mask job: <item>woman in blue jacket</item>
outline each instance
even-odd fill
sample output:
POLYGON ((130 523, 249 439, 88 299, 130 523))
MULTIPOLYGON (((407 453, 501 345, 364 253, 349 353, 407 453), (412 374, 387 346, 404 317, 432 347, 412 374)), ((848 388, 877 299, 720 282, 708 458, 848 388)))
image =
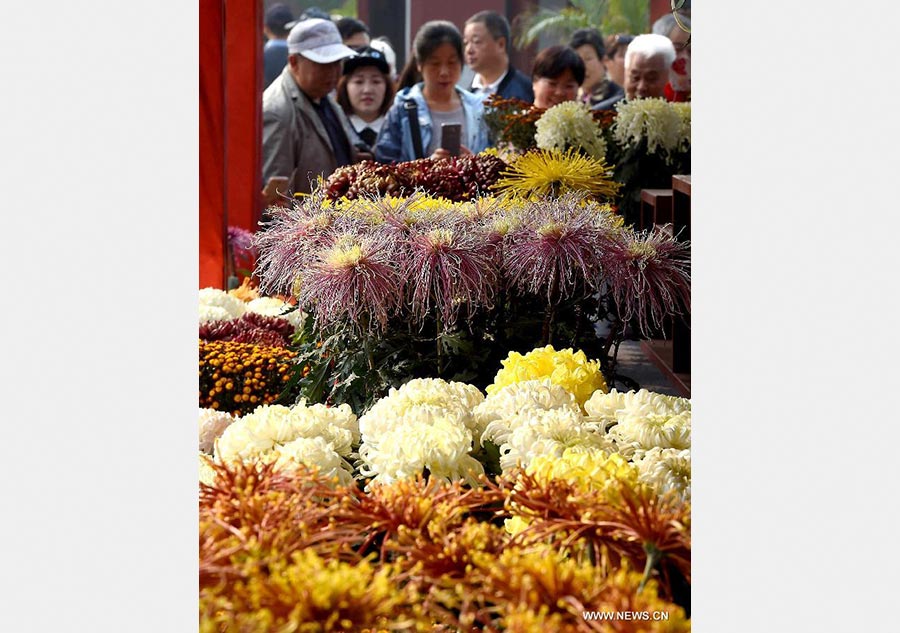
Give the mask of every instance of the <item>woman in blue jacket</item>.
POLYGON ((374 149, 375 159, 381 162, 401 162, 423 157, 442 158, 451 155, 441 146, 441 125, 445 123, 458 123, 462 125, 460 154, 477 153, 488 147, 488 131, 483 119, 483 106, 481 97, 456 87, 461 74, 463 62, 463 39, 456 26, 447 21, 430 21, 421 27, 414 40, 415 65, 423 80, 398 93, 379 134, 374 149), (412 132, 411 115, 418 123, 422 154, 417 156, 412 132), (408 107, 409 102, 417 106, 412 111, 408 107))

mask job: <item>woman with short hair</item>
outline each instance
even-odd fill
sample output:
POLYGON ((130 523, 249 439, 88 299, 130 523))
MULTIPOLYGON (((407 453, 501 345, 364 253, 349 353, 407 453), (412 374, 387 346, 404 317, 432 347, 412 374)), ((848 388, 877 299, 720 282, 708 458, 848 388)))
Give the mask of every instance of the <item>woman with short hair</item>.
POLYGON ((578 90, 585 77, 585 66, 580 56, 571 48, 567 46, 551 46, 541 51, 537 56, 534 63, 532 74, 533 89, 535 97, 534 106, 546 109, 563 102, 576 99, 578 95, 578 90))

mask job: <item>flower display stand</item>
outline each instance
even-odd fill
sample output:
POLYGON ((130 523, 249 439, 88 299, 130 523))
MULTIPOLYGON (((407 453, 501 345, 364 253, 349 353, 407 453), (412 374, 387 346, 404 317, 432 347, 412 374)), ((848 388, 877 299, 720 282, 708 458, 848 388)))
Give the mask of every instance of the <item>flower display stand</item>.
POLYGON ((641 203, 640 220, 640 229, 645 230, 660 225, 668 224, 672 222, 672 215, 673 193, 672 189, 642 189, 640 199, 641 203))
MULTIPOLYGON (((691 230, 691 215, 690 211, 691 189, 691 175, 676 175, 672 177, 673 195, 673 229, 676 239, 684 241, 690 240, 691 230)), ((672 337, 673 351, 673 372, 690 374, 691 360, 691 343, 690 312, 688 311, 682 318, 674 318, 673 323, 672 337)))
MULTIPOLYGON (((672 318, 667 329, 670 335, 668 340, 655 339, 642 341, 641 348, 646 357, 654 363, 678 391, 686 397, 690 397, 691 340, 690 315, 689 310, 684 316, 672 318)), ((672 179, 672 190, 643 189, 641 193, 641 222, 650 222, 641 229, 651 228, 654 224, 671 223, 674 236, 679 240, 690 240, 690 211, 691 179, 690 175, 674 175, 672 179)))

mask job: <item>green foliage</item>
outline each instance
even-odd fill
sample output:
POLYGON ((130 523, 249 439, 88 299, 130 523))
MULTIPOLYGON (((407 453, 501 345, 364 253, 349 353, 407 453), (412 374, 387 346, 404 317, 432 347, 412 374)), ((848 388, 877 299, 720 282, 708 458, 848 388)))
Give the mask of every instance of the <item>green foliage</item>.
POLYGON ((667 161, 661 153, 649 153, 645 138, 639 144, 622 149, 608 137, 607 146, 608 150, 607 159, 615 166, 614 179, 623 185, 619 192, 620 197, 618 204, 620 214, 624 217, 626 224, 636 224, 639 216, 641 189, 671 189, 673 175, 691 173, 690 149, 673 155, 667 161))
MULTIPOLYGON (((459 321, 465 325, 438 333, 435 319, 425 319, 421 331, 406 321, 392 321, 384 332, 378 334, 355 332, 344 326, 327 332, 318 327, 313 317, 307 318, 291 349, 298 354, 294 371, 279 402, 289 404, 301 396, 311 403, 349 404, 354 411, 363 412, 378 399, 387 395, 391 387, 398 387, 412 378, 435 377, 472 384, 483 390, 492 382, 504 359, 511 350, 525 353, 542 344, 543 326, 546 315, 546 304, 538 297, 508 294, 500 298, 493 310, 483 310, 459 321)), ((614 373, 615 358, 609 357, 611 338, 599 337, 595 325, 598 321, 616 319, 609 309, 612 300, 584 293, 555 305, 550 341, 559 348, 570 347, 583 350, 592 358, 598 358, 610 384, 614 373)))
POLYGON ((519 33, 514 39, 515 47, 522 48, 536 41, 542 36, 555 39, 555 43, 563 44, 567 42, 574 31, 581 28, 598 27, 604 35, 619 33, 639 34, 647 31, 649 24, 649 0, 570 0, 569 6, 557 11, 544 9, 536 11, 527 16, 519 33))

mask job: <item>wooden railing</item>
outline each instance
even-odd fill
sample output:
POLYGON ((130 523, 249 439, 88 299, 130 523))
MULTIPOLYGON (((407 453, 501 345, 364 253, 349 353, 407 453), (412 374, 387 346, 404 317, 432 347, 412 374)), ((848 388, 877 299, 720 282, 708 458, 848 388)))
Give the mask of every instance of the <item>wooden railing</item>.
MULTIPOLYGON (((666 230, 671 230, 676 239, 685 241, 690 240, 691 230, 691 175, 674 175, 672 179, 672 190, 644 189, 641 193, 641 202, 640 229, 649 229, 657 226, 666 230)), ((641 347, 645 354, 666 376, 673 385, 686 397, 690 397, 691 343, 690 310, 686 310, 683 316, 672 318, 666 326, 667 340, 657 339, 642 342, 641 347)))

